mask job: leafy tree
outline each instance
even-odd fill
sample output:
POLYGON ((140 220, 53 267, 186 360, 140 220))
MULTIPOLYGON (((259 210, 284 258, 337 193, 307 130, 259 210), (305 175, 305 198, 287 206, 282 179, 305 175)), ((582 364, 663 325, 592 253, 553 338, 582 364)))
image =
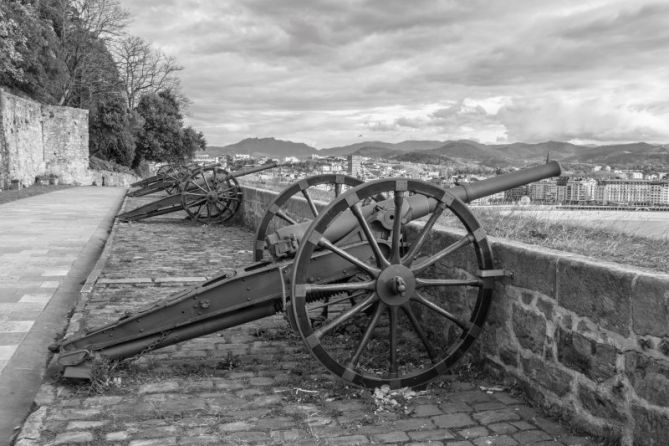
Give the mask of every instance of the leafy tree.
POLYGON ((177 98, 169 89, 155 94, 142 95, 136 110, 145 122, 137 137, 136 157, 133 165, 137 165, 143 160, 177 162, 191 157, 196 149, 205 149, 206 145, 203 135, 191 128, 183 129, 183 117, 180 111, 177 98))
POLYGON ((197 131, 191 127, 188 127, 182 130, 182 143, 184 156, 188 158, 192 158, 194 154, 197 150, 206 150, 206 141, 202 132, 197 131))
POLYGON ((63 61, 63 52, 54 29, 52 21, 41 16, 41 11, 28 2, 10 0, 0 2, 0 84, 8 87, 15 92, 22 92, 35 99, 43 102, 52 104, 57 102, 57 85, 63 82, 68 76, 66 67, 63 61))
POLYGON ((22 82, 24 75, 20 65, 24 58, 20 50, 25 47, 27 39, 25 35, 22 31, 19 23, 14 16, 13 12, 10 8, 10 3, 4 4, 0 4, 0 75, 5 82, 12 80, 22 82))
POLYGON ((125 166, 131 166, 135 156, 135 143, 132 129, 134 120, 132 114, 128 112, 123 97, 108 97, 107 100, 96 103, 89 113, 89 129, 90 139, 89 148, 91 155, 107 160, 111 160, 125 166))

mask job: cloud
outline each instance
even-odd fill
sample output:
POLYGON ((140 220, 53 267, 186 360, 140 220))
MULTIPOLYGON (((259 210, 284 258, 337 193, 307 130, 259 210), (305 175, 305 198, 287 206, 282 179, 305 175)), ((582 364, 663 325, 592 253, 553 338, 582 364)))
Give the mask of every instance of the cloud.
POLYGON ((193 100, 189 122, 201 125, 210 144, 228 144, 247 136, 278 136, 289 139, 307 138, 320 148, 355 141, 361 133, 387 140, 469 138, 484 141, 507 140, 588 139, 595 141, 654 139, 667 139, 663 123, 667 116, 669 67, 663 62, 669 59, 669 3, 650 0, 567 0, 548 4, 531 0, 440 0, 347 0, 247 0, 243 2, 194 0, 122 2, 136 19, 130 31, 152 41, 186 67, 181 73, 184 93, 193 100))
POLYGON ((622 103, 614 97, 607 95, 587 98, 538 97, 517 99, 511 105, 503 107, 498 113, 500 121, 506 128, 510 140, 533 142, 549 140, 571 140, 607 142, 641 141, 660 142, 669 140, 669 112, 665 105, 663 113, 654 113, 646 108, 638 105, 622 103))

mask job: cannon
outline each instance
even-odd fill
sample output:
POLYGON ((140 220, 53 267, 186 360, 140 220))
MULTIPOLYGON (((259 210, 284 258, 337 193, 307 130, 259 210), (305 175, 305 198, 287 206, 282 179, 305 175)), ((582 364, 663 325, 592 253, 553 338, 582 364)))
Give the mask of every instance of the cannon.
MULTIPOLYGON (((298 223, 275 203, 267 211, 282 222, 266 235, 262 252, 253 255, 262 259, 231 274, 223 274, 102 327, 67 338, 52 346, 65 378, 87 378, 95 358, 118 360, 283 312, 313 357, 336 376, 350 384, 366 387, 420 388, 448 370, 466 351, 481 332, 492 300, 495 281, 511 274, 494 266, 493 254, 484 229, 465 203, 494 193, 560 174, 560 165, 553 161, 544 165, 446 189, 430 183, 406 178, 389 178, 358 184, 352 177, 336 176, 318 180, 349 187, 324 208, 316 209, 314 200, 304 199, 316 217, 298 223), (460 225, 454 239, 446 239, 433 228, 444 219, 460 225)), ((300 194, 311 184, 308 179, 291 191, 300 194)))
MULTIPOLYGON (((192 220, 207 223, 215 221, 224 222, 233 217, 239 209, 242 198, 242 191, 236 178, 276 167, 276 162, 263 165, 239 170, 231 173, 216 164, 196 168, 190 171, 186 178, 178 183, 179 192, 162 198, 118 215, 118 219, 125 222, 136 221, 151 217, 184 210, 192 220)), ((151 186, 147 186, 144 190, 149 190, 151 186)))
POLYGON ((141 180, 129 186, 138 188, 128 192, 127 195, 133 197, 137 197, 164 191, 169 195, 173 195, 179 192, 179 187, 182 182, 187 179, 192 172, 201 166, 194 164, 185 164, 176 163, 172 164, 167 164, 159 168, 155 175, 141 180))

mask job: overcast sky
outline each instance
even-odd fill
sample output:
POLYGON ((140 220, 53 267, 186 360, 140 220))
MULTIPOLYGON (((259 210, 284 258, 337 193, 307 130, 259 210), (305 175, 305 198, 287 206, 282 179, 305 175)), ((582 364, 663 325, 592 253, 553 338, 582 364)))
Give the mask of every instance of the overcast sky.
POLYGON ((121 0, 134 19, 128 31, 147 40, 167 54, 175 56, 184 69, 180 74, 184 94, 193 101, 187 122, 203 132, 209 145, 226 145, 248 137, 276 137, 325 148, 368 140, 395 142, 412 139, 473 139, 484 143, 558 140, 586 143, 634 142, 669 142, 669 0, 452 0, 448 1, 406 0, 121 0))

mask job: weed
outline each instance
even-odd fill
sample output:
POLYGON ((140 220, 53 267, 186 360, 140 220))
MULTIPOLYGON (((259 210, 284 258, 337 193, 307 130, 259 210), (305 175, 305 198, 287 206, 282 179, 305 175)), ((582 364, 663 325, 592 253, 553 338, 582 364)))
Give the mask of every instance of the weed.
POLYGON ((91 367, 91 376, 88 388, 89 394, 104 394, 116 389, 120 388, 123 383, 123 378, 120 376, 113 376, 115 371, 120 368, 121 362, 117 361, 113 361, 103 357, 100 357, 93 360, 91 367))

